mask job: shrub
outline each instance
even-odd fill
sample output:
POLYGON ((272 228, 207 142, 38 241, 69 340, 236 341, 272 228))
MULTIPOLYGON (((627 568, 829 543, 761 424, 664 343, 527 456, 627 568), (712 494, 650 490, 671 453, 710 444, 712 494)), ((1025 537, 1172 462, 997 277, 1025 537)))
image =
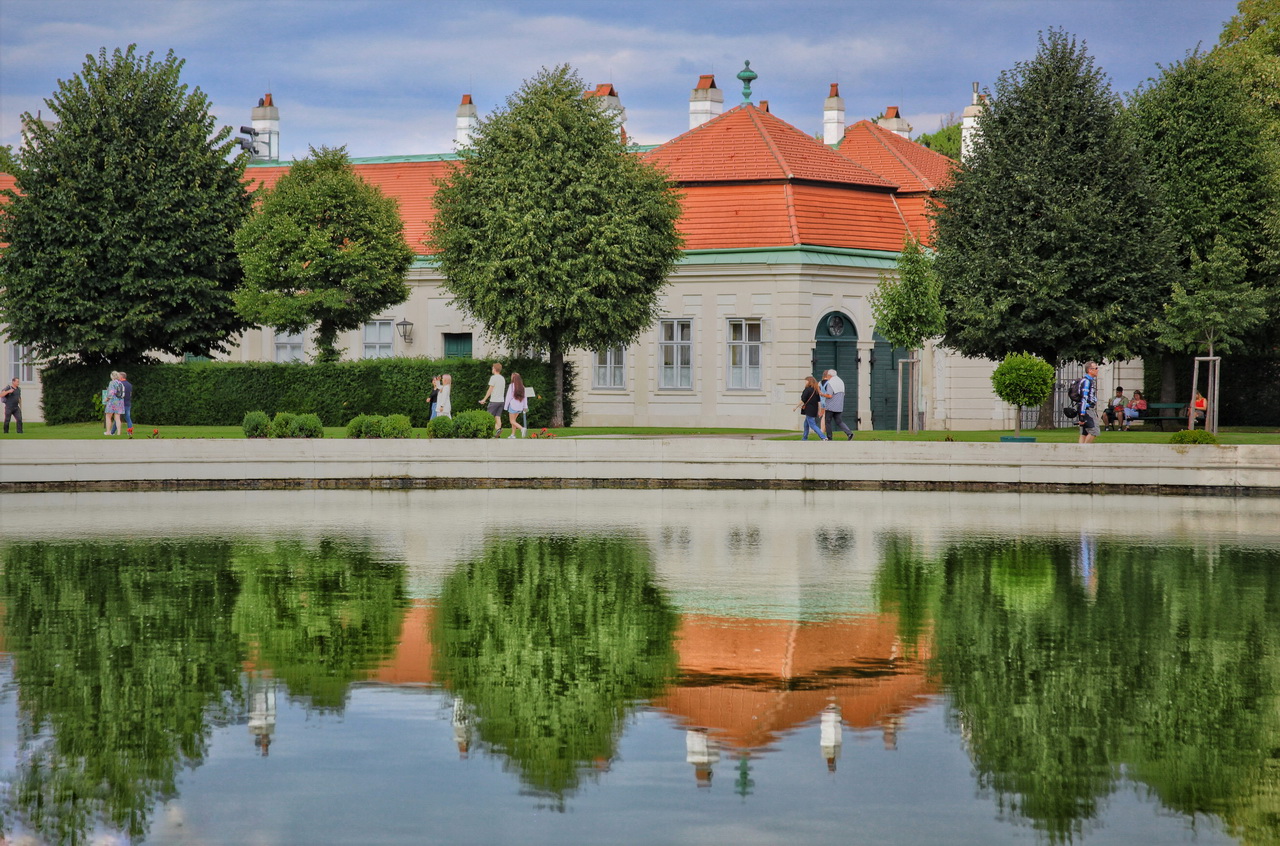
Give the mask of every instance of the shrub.
MULTIPOLYGON (((261 410, 271 416, 281 410, 316 413, 324 425, 341 426, 358 413, 405 414, 416 427, 428 423, 431 376, 451 372, 455 405, 473 405, 484 393, 490 374, 490 359, 450 359, 401 358, 349 361, 327 364, 244 362, 199 362, 129 366, 134 392, 133 413, 153 425, 240 425, 247 411, 261 410)), ((102 420, 93 400, 108 382, 112 365, 67 365, 46 368, 41 374, 43 411, 47 423, 55 424, 102 420)), ((520 358, 504 360, 504 373, 518 371, 539 392, 529 411, 530 426, 545 426, 549 423, 551 386, 553 381, 549 363, 520 358)), ((573 422, 573 376, 571 368, 566 375, 566 423, 573 422)))
POLYGON ((484 439, 494 437, 494 417, 483 410, 477 409, 458 414, 454 419, 454 438, 484 439))
POLYGON ((455 432, 455 423, 451 417, 436 417, 429 422, 426 428, 427 437, 433 439, 446 439, 456 437, 455 432))
POLYGON ((347 423, 346 430, 346 438, 362 438, 365 424, 369 415, 361 414, 353 418, 347 423))
POLYGON ((246 438, 265 438, 269 436, 270 430, 270 418, 264 411, 250 411, 245 414, 242 425, 246 438))
POLYGON ((1195 430, 1184 430, 1174 433, 1171 437, 1169 443, 1174 444, 1211 444, 1215 445, 1220 443, 1215 435, 1208 431, 1200 429, 1195 430))
POLYGON ((323 426, 319 416, 313 413, 306 413, 297 416, 293 422, 293 432, 292 437, 301 438, 324 438, 323 426))
POLYGON ((293 425, 296 415, 289 412, 278 412, 272 421, 269 428, 269 437, 274 438, 288 438, 293 437, 293 425))
POLYGON ((383 439, 403 439, 412 437, 412 425, 408 416, 400 414, 394 414, 386 417, 383 421, 380 434, 383 439))
POLYGON ((991 375, 993 389, 997 396, 1005 402, 1020 407, 1033 407, 1041 405, 1049 396, 1053 389, 1055 377, 1054 367, 1037 356, 1026 353, 1008 354, 991 375))
POLYGON ((379 415, 366 415, 361 433, 361 437, 367 439, 379 439, 383 437, 382 432, 384 418, 379 415))

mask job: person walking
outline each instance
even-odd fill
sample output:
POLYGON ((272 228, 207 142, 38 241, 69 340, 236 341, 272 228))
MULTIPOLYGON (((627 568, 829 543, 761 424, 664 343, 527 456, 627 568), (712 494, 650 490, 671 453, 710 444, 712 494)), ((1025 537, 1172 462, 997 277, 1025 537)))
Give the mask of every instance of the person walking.
POLYGON ((440 377, 440 381, 439 392, 436 399, 435 408, 435 416, 448 417, 452 417, 451 402, 451 375, 446 373, 440 377))
POLYGON ((127 433, 131 436, 133 432, 133 422, 131 416, 131 407, 133 395, 133 386, 128 380, 127 373, 121 370, 119 375, 123 390, 123 417, 127 433))
POLYGON ((818 422, 820 391, 820 387, 813 375, 807 375, 805 379, 805 386, 802 391, 800 400, 795 407, 795 410, 800 410, 803 416, 803 431, 802 440, 808 440, 811 429, 822 441, 829 440, 823 433, 818 422))
POLYGON ((441 381, 441 376, 434 376, 431 381, 432 389, 428 401, 430 411, 429 420, 434 419, 438 414, 438 405, 441 381))
POLYGON ((1081 400, 1079 410, 1079 417, 1080 433, 1078 443, 1083 444, 1093 443, 1100 430, 1097 405, 1097 386, 1098 364, 1090 360, 1085 366, 1085 375, 1081 389, 1081 400))
POLYGON ((0 390, 0 403, 3 403, 4 410, 3 415, 3 434, 9 433, 11 419, 16 420, 16 434, 23 434, 23 421, 21 409, 21 391, 18 377, 13 377, 9 385, 0 390))
POLYGON ((505 385, 505 379, 501 376, 502 364, 495 361, 492 366, 492 374, 485 395, 479 402, 482 406, 487 406, 488 413, 495 417, 495 437, 500 436, 501 424, 501 417, 504 405, 505 385))
POLYGON ((527 410, 528 402, 524 385, 520 373, 512 372, 510 384, 506 392, 504 406, 508 414, 512 430, 508 438, 516 438, 519 430, 519 437, 526 437, 526 428, 519 423, 519 415, 527 410))
POLYGON ((836 369, 830 369, 824 373, 826 388, 825 394, 826 401, 825 428, 828 441, 832 439, 834 430, 838 429, 844 432, 849 441, 853 440, 853 433, 843 420, 843 411, 845 396, 845 387, 843 381, 838 375, 836 369))
POLYGON ((108 388, 104 392, 104 435, 109 436, 121 431, 124 408, 123 394, 124 390, 118 371, 113 371, 108 388))

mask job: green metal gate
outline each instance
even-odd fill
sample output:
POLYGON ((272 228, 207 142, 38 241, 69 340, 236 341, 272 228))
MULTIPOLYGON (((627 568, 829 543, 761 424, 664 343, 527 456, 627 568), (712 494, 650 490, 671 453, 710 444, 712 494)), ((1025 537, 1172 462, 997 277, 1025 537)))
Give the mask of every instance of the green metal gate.
MULTIPOLYGON (((909 358, 909 351, 904 348, 895 348, 877 332, 873 337, 875 344, 871 359, 871 391, 872 429, 892 430, 896 428, 894 418, 897 411, 899 388, 899 362, 909 358)), ((909 428, 908 404, 904 395, 902 404, 900 425, 904 430, 909 428)), ((903 381, 907 380, 904 367, 903 381)))
POLYGON ((850 317, 837 311, 824 315, 819 322, 815 334, 815 344, 812 356, 813 374, 820 382, 824 371, 834 368, 845 384, 845 418, 852 428, 856 428, 858 386, 858 355, 856 326, 850 317))

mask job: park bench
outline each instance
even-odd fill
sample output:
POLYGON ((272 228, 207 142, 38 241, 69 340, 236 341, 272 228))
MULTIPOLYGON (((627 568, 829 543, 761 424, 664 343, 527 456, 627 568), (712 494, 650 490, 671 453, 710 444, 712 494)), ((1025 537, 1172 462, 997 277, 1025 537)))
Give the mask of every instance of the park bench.
POLYGON ((1149 402, 1147 410, 1136 420, 1130 421, 1130 425, 1140 422, 1144 424, 1158 422, 1162 424, 1166 421, 1180 421, 1185 424, 1187 417, 1187 403, 1153 403, 1149 402))

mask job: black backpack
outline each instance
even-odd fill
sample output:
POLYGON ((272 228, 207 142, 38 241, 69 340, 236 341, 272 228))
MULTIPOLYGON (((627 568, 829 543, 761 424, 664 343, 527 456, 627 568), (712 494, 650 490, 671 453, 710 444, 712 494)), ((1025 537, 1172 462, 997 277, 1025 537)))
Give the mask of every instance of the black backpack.
POLYGON ((1067 389, 1067 396, 1070 401, 1077 405, 1081 404, 1084 398, 1085 377, 1080 377, 1070 383, 1067 389))

